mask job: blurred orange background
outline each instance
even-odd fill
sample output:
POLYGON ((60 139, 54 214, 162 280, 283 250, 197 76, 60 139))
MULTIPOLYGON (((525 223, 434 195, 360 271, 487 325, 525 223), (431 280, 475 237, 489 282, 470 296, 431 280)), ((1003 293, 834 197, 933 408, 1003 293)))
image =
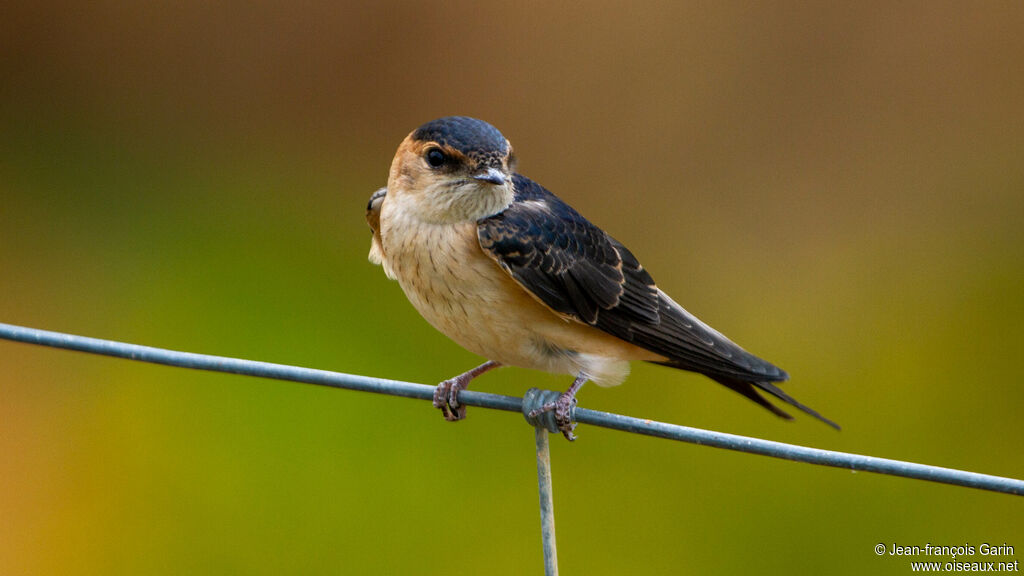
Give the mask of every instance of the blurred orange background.
MULTIPOLYGON (((0 25, 0 321, 121 341, 429 383, 454 375, 480 362, 430 328, 366 256, 370 239, 362 215, 370 193, 385 182, 393 151, 405 135, 427 120, 450 114, 474 115, 496 125, 515 145, 522 170, 632 248, 666 291, 709 324, 790 372, 789 393, 845 426, 839 434, 804 416, 788 424, 704 378, 641 364, 621 388, 584 388, 581 406, 745 435, 1023 478, 1024 391, 1018 366, 1024 341, 1024 8, 1017 2, 975 4, 635 3, 337 3, 314 1, 291 3, 7 2, 0 25)), ((0 341, 0 574, 538 573, 541 561, 532 432, 519 416, 471 408, 468 421, 450 426, 424 402, 155 366, 0 341)), ((874 555, 874 544, 1011 544, 1024 560, 1021 498, 772 460, 580 426, 578 443, 556 442, 552 450, 559 556, 564 573, 758 573, 907 574, 909 559, 874 555)), ((533 386, 563 390, 568 378, 509 368, 479 379, 474 389, 518 395, 533 386)))

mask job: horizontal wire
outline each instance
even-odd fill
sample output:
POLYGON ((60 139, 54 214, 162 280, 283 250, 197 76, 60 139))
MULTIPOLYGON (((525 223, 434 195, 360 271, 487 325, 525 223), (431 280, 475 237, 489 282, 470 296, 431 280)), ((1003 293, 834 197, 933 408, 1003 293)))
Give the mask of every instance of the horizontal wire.
MULTIPOLYGON (((582 408, 575 408, 576 422, 622 431, 695 444, 807 463, 910 478, 1024 496, 1024 481, 1015 479, 878 457, 831 451, 659 422, 582 408)), ((0 323, 0 338, 15 341, 179 367, 252 376, 426 400, 433 400, 434 386, 264 362, 185 352, 80 336, 0 323)), ((459 402, 468 406, 522 412, 523 398, 465 390, 459 393, 459 402)))

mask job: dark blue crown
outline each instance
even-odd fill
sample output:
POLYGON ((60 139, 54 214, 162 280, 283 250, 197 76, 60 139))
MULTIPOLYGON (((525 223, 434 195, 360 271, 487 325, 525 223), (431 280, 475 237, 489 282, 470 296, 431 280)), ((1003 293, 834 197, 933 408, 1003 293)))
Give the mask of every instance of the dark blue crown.
POLYGON ((419 127, 413 134, 414 139, 422 141, 433 141, 439 144, 450 146, 467 156, 476 158, 495 155, 503 156, 508 152, 506 140, 500 132, 490 124, 474 118, 459 116, 452 116, 434 120, 419 127))

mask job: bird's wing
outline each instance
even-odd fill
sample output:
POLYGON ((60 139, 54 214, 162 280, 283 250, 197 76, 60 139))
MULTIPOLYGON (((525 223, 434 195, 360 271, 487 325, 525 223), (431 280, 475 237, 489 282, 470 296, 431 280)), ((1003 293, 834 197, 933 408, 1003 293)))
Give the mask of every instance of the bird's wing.
POLYGON ((368 203, 366 213, 366 219, 372 233, 371 246, 368 258, 374 264, 381 265, 384 255, 380 232, 380 213, 387 191, 386 187, 382 187, 373 193, 368 203))
POLYGON ((481 247, 528 292, 557 313, 594 326, 621 339, 668 358, 665 364, 715 377, 753 381, 780 381, 788 378, 784 371, 747 352, 691 315, 657 288, 652 278, 630 251, 544 188, 524 176, 514 175, 516 195, 513 204, 503 212, 478 222, 478 235, 481 247))

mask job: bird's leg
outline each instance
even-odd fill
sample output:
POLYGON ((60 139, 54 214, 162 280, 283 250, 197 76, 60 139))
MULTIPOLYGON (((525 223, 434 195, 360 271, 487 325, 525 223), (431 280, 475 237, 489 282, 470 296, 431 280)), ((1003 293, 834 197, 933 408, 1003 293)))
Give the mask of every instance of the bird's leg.
POLYGON ((488 371, 501 366, 498 362, 488 361, 483 364, 464 373, 444 381, 435 388, 433 399, 433 406, 441 410, 446 421, 456 421, 464 419, 466 414, 466 407, 459 404, 457 396, 460 391, 466 389, 474 378, 488 371))
POLYGON ((571 410, 577 401, 575 397, 577 393, 588 380, 588 376, 581 371, 567 391, 560 395, 557 400, 546 404, 530 412, 529 417, 534 418, 544 412, 553 410, 556 424, 567 440, 572 441, 576 439, 575 435, 572 433, 576 425, 571 418, 571 410))

